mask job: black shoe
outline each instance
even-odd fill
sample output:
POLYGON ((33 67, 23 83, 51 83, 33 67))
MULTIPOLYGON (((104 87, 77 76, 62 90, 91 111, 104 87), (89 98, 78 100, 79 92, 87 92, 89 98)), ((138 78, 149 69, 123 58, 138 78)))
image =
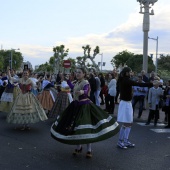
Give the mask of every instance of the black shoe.
POLYGON ((145 124, 145 125, 149 125, 151 123, 148 122, 146 123, 145 124))
POLYGON ((106 103, 102 102, 101 101, 100 105, 104 105, 106 103))
POLYGON ((86 158, 92 158, 92 152, 88 151, 86 154, 86 158))
POLYGON ((163 128, 170 128, 170 125, 168 125, 163 128))
POLYGON ((81 153, 82 151, 82 145, 80 149, 75 149, 75 150, 72 154, 75 156, 81 153))

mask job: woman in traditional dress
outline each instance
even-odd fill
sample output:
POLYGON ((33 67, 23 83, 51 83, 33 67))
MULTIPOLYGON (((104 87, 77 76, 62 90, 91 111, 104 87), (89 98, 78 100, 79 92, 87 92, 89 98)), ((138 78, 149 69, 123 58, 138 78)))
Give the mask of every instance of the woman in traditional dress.
POLYGON ((33 83, 33 88, 32 86, 31 91, 36 97, 38 95, 38 91, 37 86, 38 88, 37 84, 38 84, 37 74, 35 73, 33 73, 30 78, 31 79, 33 83))
POLYGON ((45 111, 46 109, 47 113, 48 115, 51 110, 57 97, 57 92, 54 87, 54 86, 51 82, 51 77, 50 75, 46 75, 45 78, 45 80, 43 80, 42 85, 42 89, 43 89, 41 93, 40 94, 39 93, 37 97, 41 104, 45 111))
POLYGON ((82 144, 87 144, 87 150, 86 157, 91 159, 92 155, 91 143, 100 141, 111 137, 116 134, 119 130, 119 126, 112 116, 110 116, 104 111, 99 107, 92 103, 88 96, 89 88, 89 83, 88 81, 84 79, 85 75, 85 71, 83 68, 79 68, 78 70, 77 68, 76 76, 78 81, 75 85, 74 88, 70 81, 66 81, 72 89, 73 87, 73 94, 74 100, 64 111, 61 115, 52 126, 51 129, 51 134, 53 138, 63 143, 73 145, 78 145, 73 153, 73 155, 78 155, 82 150, 82 144))
POLYGON ((7 83, 4 91, 2 94, 0 101, 1 101, 0 104, 0 111, 9 113, 11 110, 13 104, 16 98, 21 91, 19 87, 17 81, 18 83, 18 79, 17 77, 13 77, 12 79, 9 79, 9 75, 11 77, 10 70, 11 69, 7 68, 7 76, 8 76, 6 80, 7 83))
MULTIPOLYGON (((39 122, 40 120, 42 121, 47 120, 46 114, 41 105, 37 99, 33 94, 31 91, 31 87, 33 86, 33 83, 29 77, 29 73, 26 69, 24 72, 23 70, 23 76, 20 80, 19 78, 19 85, 21 89, 21 92, 17 97, 9 114, 7 117, 7 122, 9 123, 18 124, 22 124, 23 126, 21 130, 30 129, 27 124, 39 122)), ((13 79, 11 76, 10 79, 13 79)))
POLYGON ((70 92, 70 88, 66 81, 62 81, 61 86, 61 91, 58 93, 57 98, 55 102, 49 115, 49 117, 53 117, 57 118, 56 117, 61 115, 61 114, 65 109, 73 100, 72 96, 70 92))

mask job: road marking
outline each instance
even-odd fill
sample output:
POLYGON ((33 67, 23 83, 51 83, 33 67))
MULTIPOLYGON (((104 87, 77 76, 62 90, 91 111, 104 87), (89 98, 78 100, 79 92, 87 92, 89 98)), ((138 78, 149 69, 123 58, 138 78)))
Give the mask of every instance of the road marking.
MULTIPOLYGON (((147 123, 136 123, 142 126, 154 126, 154 123, 150 123, 149 125, 144 125, 147 123)), ((157 126, 167 126, 163 123, 157 123, 157 126)))
POLYGON ((149 129, 157 133, 170 133, 170 129, 149 129))

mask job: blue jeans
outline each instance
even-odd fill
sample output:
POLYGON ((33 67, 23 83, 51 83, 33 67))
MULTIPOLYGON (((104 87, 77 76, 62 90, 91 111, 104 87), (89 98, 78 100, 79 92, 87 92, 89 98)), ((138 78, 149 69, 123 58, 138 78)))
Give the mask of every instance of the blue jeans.
POLYGON ((98 90, 94 92, 95 99, 97 107, 98 106, 100 106, 100 102, 99 98, 100 90, 98 90))

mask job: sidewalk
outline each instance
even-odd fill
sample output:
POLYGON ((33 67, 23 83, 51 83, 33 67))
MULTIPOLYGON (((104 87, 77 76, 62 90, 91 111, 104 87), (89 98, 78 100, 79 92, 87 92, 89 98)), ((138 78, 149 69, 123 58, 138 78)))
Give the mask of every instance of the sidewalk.
MULTIPOLYGON (((134 118, 134 122, 146 122, 148 118, 149 113, 149 109, 147 105, 147 107, 145 111, 144 109, 141 117, 142 118, 137 118, 138 116, 138 106, 136 105, 135 109, 134 118)), ((163 110, 161 108, 160 111, 159 117, 160 117, 158 121, 160 123, 164 123, 165 113, 161 111, 163 110)), ((119 104, 115 104, 114 115, 112 115, 116 118, 117 117, 118 109, 119 104)), ((104 109, 105 109, 105 105, 101 105, 101 108, 104 109)))

